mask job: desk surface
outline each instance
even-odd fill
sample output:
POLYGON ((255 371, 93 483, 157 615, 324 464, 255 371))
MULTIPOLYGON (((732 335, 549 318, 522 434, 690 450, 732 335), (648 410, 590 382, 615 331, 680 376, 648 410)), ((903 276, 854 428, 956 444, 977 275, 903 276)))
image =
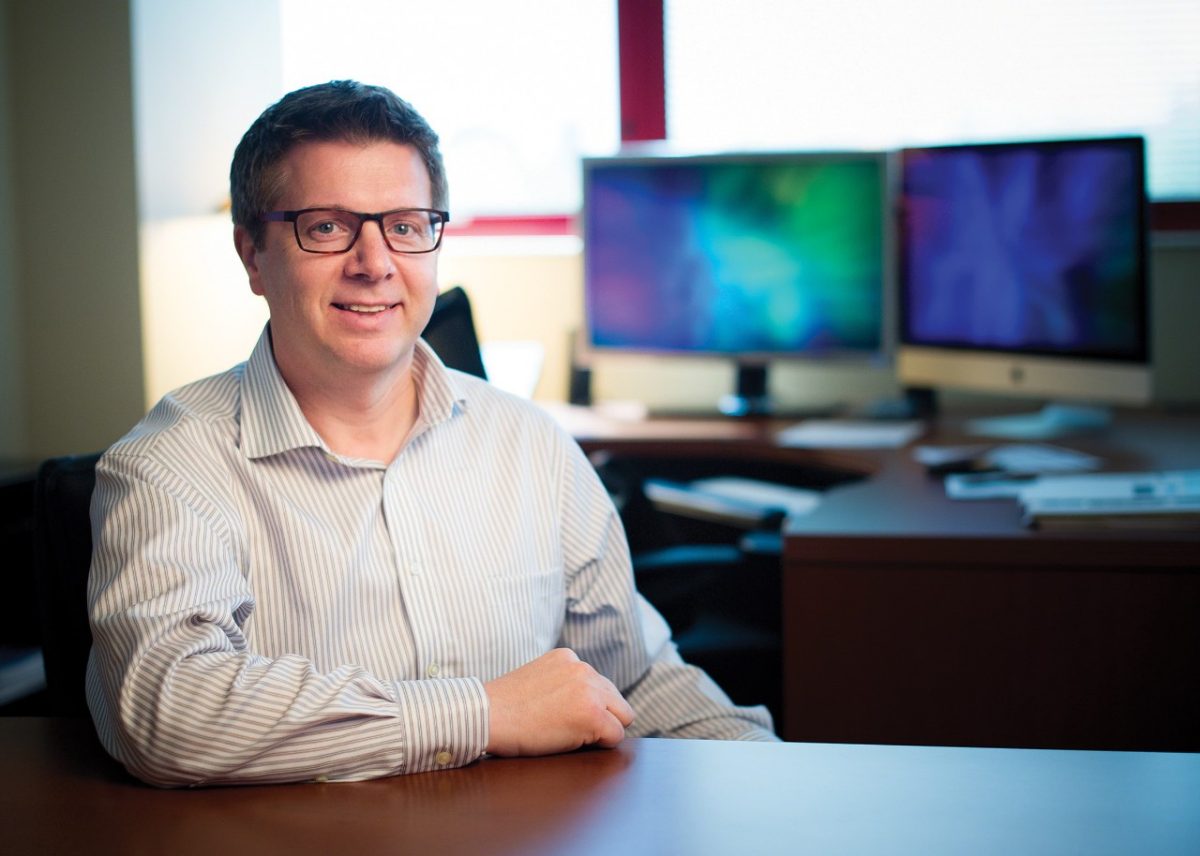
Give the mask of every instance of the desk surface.
MULTIPOLYGON (((607 452, 654 459, 712 457, 727 460, 732 471, 748 459, 777 467, 781 474, 791 468, 801 473, 840 472, 843 476, 812 514, 790 520, 786 532, 789 552, 802 552, 806 558, 838 561, 883 553, 921 563, 940 562, 947 558, 946 541, 953 541, 947 555, 956 561, 962 539, 971 539, 974 548, 995 564, 1018 565, 1044 559, 1047 541, 1057 542, 1065 555, 1071 544, 1084 545, 1088 563, 1128 564, 1131 560, 1159 566, 1195 566, 1200 553, 1200 532, 1193 530, 1111 531, 1033 532, 1022 523, 1019 505, 1011 499, 963 501, 947 499, 940 480, 929 478, 913 457, 911 446, 898 449, 802 449, 781 447, 775 437, 790 421, 721 419, 625 419, 587 408, 558 407, 548 409, 588 452, 607 452)), ((1049 442, 1099 456, 1105 470, 1121 471, 1200 468, 1200 416, 1131 411, 1118 413, 1113 424, 1100 432, 1082 433, 1049 442)), ((965 435, 965 416, 950 416, 933 422, 918 443, 999 445, 1008 441, 965 435)))
MULTIPOLYGON (((911 561, 925 565, 960 562, 963 542, 968 539, 979 561, 1006 567, 1043 563, 1051 550, 1058 562, 1116 566, 1195 567, 1200 561, 1200 532, 1189 529, 1033 531, 1023 524, 1018 503, 1013 499, 957 500, 947 498, 941 480, 928 477, 909 449, 874 452, 872 476, 829 492, 813 514, 789 521, 787 543, 790 554, 823 561, 858 561, 869 556, 888 555, 895 561, 911 561)), ((1098 456, 1107 471, 1137 471, 1200 468, 1200 417, 1120 414, 1112 426, 1103 431, 1067 437, 1052 443, 1098 456)), ((980 443, 980 438, 962 434, 960 420, 937 424, 920 443, 980 443)))
POLYGON ((585 854, 956 853, 1194 854, 1200 851, 1200 755, 808 744, 762 744, 667 740, 628 740, 618 749, 533 759, 487 759, 464 769, 357 783, 162 791, 139 785, 102 753, 86 720, 0 719, 0 806, 2 849, 9 854, 134 853, 290 853, 585 854))

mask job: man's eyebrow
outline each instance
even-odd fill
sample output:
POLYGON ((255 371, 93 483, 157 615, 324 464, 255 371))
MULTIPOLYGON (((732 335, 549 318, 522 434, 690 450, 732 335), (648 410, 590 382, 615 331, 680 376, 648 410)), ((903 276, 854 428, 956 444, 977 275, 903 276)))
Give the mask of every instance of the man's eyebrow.
POLYGON ((434 210, 432 205, 409 204, 401 205, 383 209, 377 212, 361 212, 354 208, 346 205, 331 203, 304 204, 292 210, 329 209, 349 212, 354 213, 383 213, 395 211, 412 210, 434 210))

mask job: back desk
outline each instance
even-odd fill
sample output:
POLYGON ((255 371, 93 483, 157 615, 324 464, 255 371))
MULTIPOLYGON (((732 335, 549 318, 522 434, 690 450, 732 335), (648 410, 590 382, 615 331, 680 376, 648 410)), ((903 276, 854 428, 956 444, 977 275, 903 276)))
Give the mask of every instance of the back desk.
MULTIPOLYGON (((1200 531, 1123 531, 1043 532, 1027 529, 1013 500, 953 501, 913 458, 911 449, 858 451, 782 449, 774 440, 783 423, 722 421, 630 421, 570 408, 555 413, 589 453, 728 461, 733 473, 744 461, 770 461, 780 475, 837 472, 817 511, 786 523, 783 554, 784 712, 780 730, 785 739, 811 741, 1200 751, 1200 531)), ((1105 432, 1064 438, 1057 443, 1101 456, 1108 470, 1200 469, 1200 417, 1126 412, 1105 432)), ((963 434, 961 419, 936 422, 918 443, 980 442, 963 434)))

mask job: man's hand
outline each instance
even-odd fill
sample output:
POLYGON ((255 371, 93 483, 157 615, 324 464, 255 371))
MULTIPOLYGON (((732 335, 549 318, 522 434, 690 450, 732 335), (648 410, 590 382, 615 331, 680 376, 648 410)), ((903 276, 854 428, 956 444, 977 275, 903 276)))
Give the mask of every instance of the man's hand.
POLYGON ((616 746, 624 736, 624 728, 633 721, 633 710, 610 681, 581 660, 571 649, 560 648, 543 655, 535 660, 484 685, 490 704, 488 753, 501 756, 540 755, 570 751, 586 745, 597 745, 608 748, 616 746))

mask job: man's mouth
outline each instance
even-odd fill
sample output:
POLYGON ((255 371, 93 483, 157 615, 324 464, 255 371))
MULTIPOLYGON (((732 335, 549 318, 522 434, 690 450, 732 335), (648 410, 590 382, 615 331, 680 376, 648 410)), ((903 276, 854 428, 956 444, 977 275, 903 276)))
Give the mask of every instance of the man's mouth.
POLYGON ((333 304, 336 308, 347 311, 364 314, 375 314, 392 308, 399 304, 381 305, 349 304, 338 303, 333 304))

